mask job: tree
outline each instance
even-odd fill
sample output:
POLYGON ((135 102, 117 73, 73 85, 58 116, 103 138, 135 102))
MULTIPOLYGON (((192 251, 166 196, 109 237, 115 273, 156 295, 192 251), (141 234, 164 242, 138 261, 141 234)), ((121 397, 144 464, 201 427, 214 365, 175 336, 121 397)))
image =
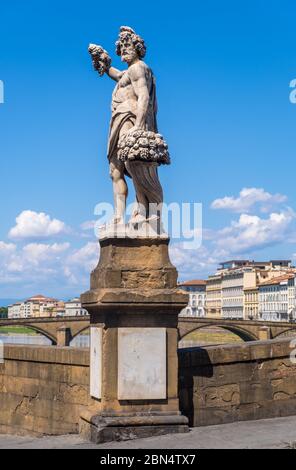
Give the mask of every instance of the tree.
POLYGON ((8 318, 8 308, 6 307, 0 307, 0 317, 1 319, 5 318, 4 319, 8 318))

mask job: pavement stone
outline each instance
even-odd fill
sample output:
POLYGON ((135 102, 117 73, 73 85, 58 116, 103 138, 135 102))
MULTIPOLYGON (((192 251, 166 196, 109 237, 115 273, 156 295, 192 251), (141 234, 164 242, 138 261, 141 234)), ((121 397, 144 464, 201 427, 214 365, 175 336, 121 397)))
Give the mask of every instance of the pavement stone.
POLYGON ((194 428, 187 434, 176 434, 122 442, 114 442, 106 444, 97 445, 85 441, 77 435, 57 436, 50 436, 41 438, 12 436, 8 435, 0 435, 0 449, 103 449, 176 449, 271 449, 296 448, 296 416, 292 417, 278 418, 265 420, 237 422, 228 424, 194 428))

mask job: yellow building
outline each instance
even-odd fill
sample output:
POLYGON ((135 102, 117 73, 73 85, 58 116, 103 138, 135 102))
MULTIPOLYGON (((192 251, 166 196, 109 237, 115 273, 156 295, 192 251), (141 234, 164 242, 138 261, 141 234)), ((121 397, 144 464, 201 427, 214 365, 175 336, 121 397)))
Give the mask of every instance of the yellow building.
POLYGON ((206 316, 208 317, 217 318, 221 317, 222 296, 221 293, 221 283, 222 281, 221 274, 215 274, 217 275, 212 275, 208 278, 206 286, 206 316))
POLYGON ((244 273, 244 319, 259 319, 259 305, 260 301, 259 294, 259 285, 281 276, 285 273, 291 271, 293 272, 293 269, 289 269, 289 271, 276 269, 270 269, 270 266, 267 266, 266 270, 256 269, 252 272, 244 273))

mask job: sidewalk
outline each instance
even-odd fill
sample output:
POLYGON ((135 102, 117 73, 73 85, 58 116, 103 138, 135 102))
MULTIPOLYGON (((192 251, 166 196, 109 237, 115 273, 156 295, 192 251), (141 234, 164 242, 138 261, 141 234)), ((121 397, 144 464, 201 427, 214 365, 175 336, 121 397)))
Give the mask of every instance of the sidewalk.
POLYGON ((171 435, 125 442, 115 442, 107 444, 97 445, 83 441, 78 435, 66 436, 37 438, 9 436, 0 436, 0 449, 103 449, 275 449, 295 447, 296 443, 296 415, 295 417, 279 418, 269 420, 251 421, 227 424, 226 425, 203 427, 192 429, 190 433, 186 434, 171 435))

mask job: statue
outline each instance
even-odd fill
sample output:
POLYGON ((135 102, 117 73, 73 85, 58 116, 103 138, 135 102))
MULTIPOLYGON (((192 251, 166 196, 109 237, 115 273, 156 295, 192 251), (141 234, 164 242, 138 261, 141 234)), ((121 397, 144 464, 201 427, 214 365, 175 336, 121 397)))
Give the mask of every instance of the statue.
POLYGON ((158 165, 170 163, 167 144, 158 132, 156 119, 157 109, 155 80, 152 71, 143 61, 146 50, 144 42, 130 27, 121 27, 116 52, 128 66, 127 70, 120 71, 111 66, 111 60, 108 54, 101 46, 90 45, 89 50, 93 60, 93 64, 100 76, 106 74, 117 82, 112 98, 112 114, 108 150, 108 156, 114 191, 115 208, 113 220, 101 229, 99 238, 100 256, 98 265, 91 273, 90 289, 81 296, 82 305, 90 314, 90 403, 80 416, 80 433, 97 444, 114 440, 125 440, 171 433, 189 432, 187 417, 181 415, 178 397, 178 316, 188 303, 188 294, 177 288, 178 274, 169 257, 169 237, 162 228, 161 213, 163 202, 163 193, 158 174, 158 165), (129 223, 125 225, 127 191, 126 176, 131 177, 136 191, 136 208, 129 223))
POLYGON ((163 198, 163 193, 158 174, 158 165, 170 163, 168 147, 161 134, 158 133, 156 116, 157 108, 155 79, 152 71, 143 60, 147 51, 144 41, 132 28, 124 26, 120 28, 119 38, 116 44, 116 52, 128 66, 127 70, 120 71, 111 66, 111 59, 106 51, 102 47, 92 44, 88 47, 92 58, 94 67, 100 76, 106 74, 117 82, 112 98, 112 113, 108 146, 108 158, 110 166, 110 173, 113 183, 115 213, 110 225, 124 225, 126 203, 128 192, 125 176, 131 177, 135 188, 137 202, 129 224, 138 227, 145 222, 155 220, 160 221, 163 198))

